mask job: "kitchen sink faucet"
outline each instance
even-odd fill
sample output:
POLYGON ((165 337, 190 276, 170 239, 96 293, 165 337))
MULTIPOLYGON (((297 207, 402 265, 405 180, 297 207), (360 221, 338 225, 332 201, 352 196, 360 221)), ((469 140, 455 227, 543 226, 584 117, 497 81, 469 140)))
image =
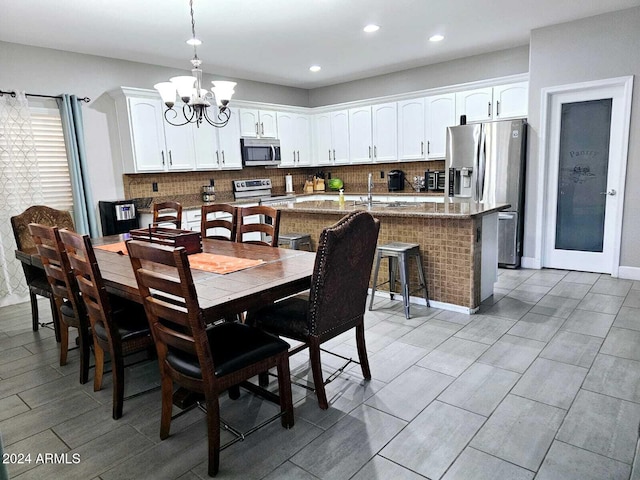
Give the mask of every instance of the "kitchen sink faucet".
POLYGON ((368 176, 367 189, 367 201, 369 206, 372 206, 373 202, 372 194, 373 186, 373 174, 369 172, 368 176))

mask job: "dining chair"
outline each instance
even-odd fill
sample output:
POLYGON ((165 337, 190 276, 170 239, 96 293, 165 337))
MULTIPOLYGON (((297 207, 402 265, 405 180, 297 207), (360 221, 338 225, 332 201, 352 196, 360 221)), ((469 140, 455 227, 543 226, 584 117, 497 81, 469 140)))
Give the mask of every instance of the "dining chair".
POLYGON ((259 206, 239 207, 237 216, 238 220, 236 242, 264 245, 274 247, 278 247, 278 241, 280 218, 280 210, 268 206, 260 205, 259 206), (259 233, 263 239, 251 238, 245 239, 246 234, 252 235, 251 234, 259 233), (258 222, 254 222, 257 216, 258 222))
MULTIPOLYGON (((261 328, 268 332, 303 342, 289 352, 291 356, 308 347, 315 390, 320 408, 327 409, 328 405, 324 384, 336 377, 334 372, 325 383, 323 377, 319 345, 355 327, 358 356, 364 378, 371 379, 364 334, 364 317, 368 288, 380 225, 368 212, 356 211, 344 217, 334 225, 324 229, 320 236, 309 294, 291 297, 247 314, 247 324, 261 328)), ((354 360, 347 359, 347 364, 354 360)))
POLYGON ((168 437, 172 418, 173 383, 204 395, 206 407, 208 438, 208 474, 215 477, 219 468, 219 451, 230 444, 220 447, 220 417, 218 397, 220 393, 270 368, 276 367, 278 373, 280 413, 271 419, 281 418, 282 427, 291 428, 294 423, 288 356, 289 344, 277 337, 240 323, 224 322, 206 328, 203 312, 200 307, 186 251, 183 247, 175 248, 132 240, 126 243, 138 286, 151 327, 156 346, 161 375, 162 403, 160 438, 164 440, 168 437))
POLYGON ((69 346, 69 327, 75 327, 78 331, 78 335, 80 355, 80 384, 87 384, 92 339, 89 327, 89 322, 82 299, 80 298, 77 284, 72 272, 68 257, 60 236, 58 228, 32 223, 29 226, 29 230, 42 262, 49 283, 59 316, 60 346, 60 366, 66 365, 69 346))
POLYGON ((112 418, 119 419, 122 415, 124 398, 124 357, 134 353, 152 350, 153 342, 143 306, 123 299, 111 299, 107 293, 89 236, 61 230, 60 236, 65 248, 89 318, 93 334, 95 363, 94 384, 94 391, 101 391, 104 372, 104 354, 105 350, 109 353, 111 361, 112 377, 112 418))
MULTIPOLYGON (((24 273, 29 292, 32 316, 32 331, 37 331, 40 326, 48 326, 52 324, 56 334, 56 340, 60 341, 58 310, 44 270, 34 266, 22 263, 24 273), (49 299, 51 308, 53 321, 49 323, 40 323, 37 300, 37 295, 49 299)), ((28 208, 19 215, 14 216, 10 219, 17 249, 21 251, 28 251, 36 248, 29 231, 29 223, 35 223, 74 230, 74 223, 71 215, 68 211, 58 210, 44 205, 36 205, 28 208)))
POLYGON ((237 218, 237 207, 227 204, 212 204, 201 206, 201 237, 214 239, 235 241, 236 236, 237 218), (219 234, 220 232, 215 230, 213 234, 208 235, 208 231, 213 228, 220 229, 225 229, 229 232, 228 236, 219 234), (220 218, 216 218, 218 213, 226 213, 231 215, 231 221, 220 218), (208 218, 212 214, 214 218, 208 218))
POLYGON ((153 223, 157 225, 167 223, 173 223, 177 229, 180 229, 182 224, 182 206, 180 203, 172 201, 165 201, 167 202, 153 203, 153 223))

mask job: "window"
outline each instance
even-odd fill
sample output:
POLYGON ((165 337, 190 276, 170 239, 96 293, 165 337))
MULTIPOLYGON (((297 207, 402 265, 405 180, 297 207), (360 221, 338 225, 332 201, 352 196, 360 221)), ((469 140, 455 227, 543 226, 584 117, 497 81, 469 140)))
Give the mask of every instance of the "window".
POLYGON ((30 106, 36 152, 38 159, 38 168, 41 181, 45 204, 53 208, 72 211, 73 207, 72 191, 67 156, 60 115, 57 106, 53 107, 30 106))

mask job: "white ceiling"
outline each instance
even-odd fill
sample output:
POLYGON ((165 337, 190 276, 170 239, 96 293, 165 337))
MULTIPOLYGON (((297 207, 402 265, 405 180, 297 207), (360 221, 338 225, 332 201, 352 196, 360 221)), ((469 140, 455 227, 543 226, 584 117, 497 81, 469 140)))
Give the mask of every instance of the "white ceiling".
MULTIPOLYGON (((198 50, 205 72, 237 79, 248 79, 303 88, 314 88, 527 44, 532 29, 640 5, 640 0, 194 0, 196 35, 204 42, 198 50), (376 23, 382 28, 372 35, 361 31, 367 23, 376 23), (436 32, 445 35, 445 41, 432 43, 426 39, 436 32), (322 71, 314 74, 307 69, 313 64, 322 65, 322 71)), ((192 50, 185 42, 191 35, 188 0, 8 0, 0 8, 0 40, 179 68, 189 69, 192 50)))

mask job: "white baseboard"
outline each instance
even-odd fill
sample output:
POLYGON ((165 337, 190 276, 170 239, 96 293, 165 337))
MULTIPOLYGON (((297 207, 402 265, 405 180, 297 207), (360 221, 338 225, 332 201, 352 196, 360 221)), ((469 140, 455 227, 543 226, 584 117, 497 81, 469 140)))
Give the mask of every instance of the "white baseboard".
POLYGON ((533 257, 522 257, 521 260, 521 268, 536 269, 541 269, 542 267, 540 259, 533 257))
POLYGON ((620 266, 618 269, 618 277, 622 279, 627 279, 640 281, 640 268, 636 267, 620 266))
MULTIPOLYGON (((437 301, 430 299, 429 301, 431 309, 433 308, 467 314, 474 314, 480 307, 473 309, 453 304, 437 301)), ((422 297, 418 297, 410 296, 410 304, 414 304, 426 306, 426 300, 422 297)), ((388 298, 390 292, 377 290, 375 295, 378 297, 383 297, 388 298)), ((404 297, 400 294, 396 293, 394 295, 394 301, 397 300, 402 301, 404 297)), ((371 289, 369 289, 369 294, 371 294, 371 289)))

